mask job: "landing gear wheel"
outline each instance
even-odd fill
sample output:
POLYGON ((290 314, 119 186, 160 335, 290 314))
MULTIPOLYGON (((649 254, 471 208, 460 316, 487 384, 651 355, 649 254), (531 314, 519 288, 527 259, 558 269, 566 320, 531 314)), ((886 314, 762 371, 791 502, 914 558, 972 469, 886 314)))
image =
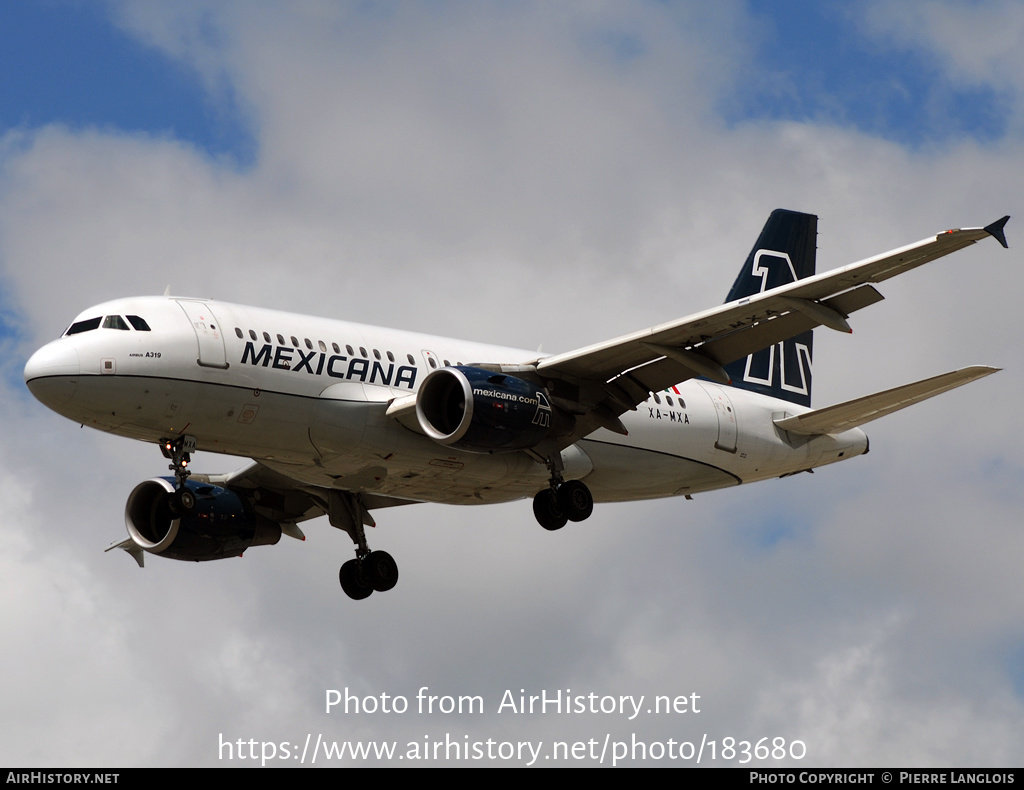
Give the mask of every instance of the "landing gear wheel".
POLYGON ((363 561, 363 572, 372 589, 379 592, 385 592, 394 588, 398 580, 398 569, 396 561, 386 551, 372 551, 363 561))
POLYGON ((540 491, 533 499, 533 508, 535 516, 542 527, 551 532, 561 528, 567 523, 568 519, 559 506, 558 497, 551 488, 540 491))
POLYGON ((352 600, 362 600, 371 595, 374 590, 361 563, 354 559, 346 562, 340 567, 339 578, 342 589, 352 600))
POLYGON ((172 510, 182 515, 189 513, 195 508, 196 500, 194 493, 190 490, 186 488, 179 488, 172 495, 172 510))
POLYGON ((589 518, 593 511, 594 503, 592 495, 587 486, 579 480, 571 480, 559 485, 557 492, 557 499, 558 507, 568 520, 575 522, 579 522, 589 518))

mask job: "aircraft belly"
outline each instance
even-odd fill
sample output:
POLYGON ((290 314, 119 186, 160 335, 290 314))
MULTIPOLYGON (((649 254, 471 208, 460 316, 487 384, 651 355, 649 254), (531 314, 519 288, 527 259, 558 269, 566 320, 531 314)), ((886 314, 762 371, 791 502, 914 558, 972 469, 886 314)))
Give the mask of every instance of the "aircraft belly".
POLYGON ((320 434, 314 435, 314 441, 322 452, 317 470, 306 470, 304 478, 317 485, 353 490, 360 490, 416 500, 452 504, 477 504, 515 500, 532 495, 546 484, 547 470, 523 453, 478 454, 459 451, 441 445, 383 418, 383 408, 372 409, 362 440, 358 446, 347 447, 320 434), (376 419, 378 410, 383 420, 376 419))
POLYGON ((196 435, 198 450, 259 458, 282 457, 310 462, 316 453, 308 438, 310 400, 285 395, 176 379, 110 376, 81 376, 74 397, 64 413, 69 417, 98 428, 145 441, 154 441, 184 433, 196 435))
POLYGON ((194 382, 109 375, 80 375, 73 399, 61 409, 61 414, 92 427, 156 441, 163 436, 177 432, 183 425, 177 420, 197 398, 198 384, 194 382))
POLYGON ((592 439, 581 441, 583 449, 593 462, 594 470, 584 479, 597 502, 605 502, 660 498, 695 493, 734 486, 742 482, 738 477, 725 470, 700 461, 671 454, 592 439))

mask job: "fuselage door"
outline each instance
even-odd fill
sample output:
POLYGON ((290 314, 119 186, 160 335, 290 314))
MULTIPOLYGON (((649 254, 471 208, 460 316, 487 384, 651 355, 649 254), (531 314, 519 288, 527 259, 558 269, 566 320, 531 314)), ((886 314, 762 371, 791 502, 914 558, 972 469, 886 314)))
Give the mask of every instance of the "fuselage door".
POLYGON ((228 367, 222 330, 220 324, 209 307, 205 302, 179 299, 177 301, 186 314, 195 331, 198 344, 198 354, 197 363, 202 366, 219 368, 224 369, 228 367))
POLYGON ((422 349, 421 352, 424 360, 427 366, 427 374, 444 366, 442 362, 435 352, 426 349, 422 349))
POLYGON ((718 438, 715 444, 716 448, 734 454, 737 450, 737 423, 735 409, 725 389, 715 384, 702 381, 700 383, 711 399, 716 411, 718 423, 718 438))

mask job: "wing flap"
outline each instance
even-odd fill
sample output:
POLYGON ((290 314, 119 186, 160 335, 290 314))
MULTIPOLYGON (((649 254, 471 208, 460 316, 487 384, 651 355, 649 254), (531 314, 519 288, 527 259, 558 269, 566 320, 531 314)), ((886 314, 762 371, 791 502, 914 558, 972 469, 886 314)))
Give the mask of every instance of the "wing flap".
MULTIPOLYGON (((948 231, 910 245, 828 272, 810 277, 671 322, 563 354, 536 360, 536 371, 544 378, 563 378, 608 381, 619 374, 650 362, 661 356, 650 346, 660 345, 692 349, 742 330, 754 330, 745 347, 758 350, 780 340, 771 339, 764 343, 761 337, 778 338, 781 327, 760 328, 779 317, 796 313, 800 318, 792 326, 803 326, 797 333, 822 324, 794 307, 793 298, 831 304, 832 298, 868 283, 877 283, 969 246, 994 233, 985 227, 948 231)), ((712 355, 723 364, 745 355, 730 350, 728 355, 716 353, 712 355)), ((835 307, 842 314, 851 311, 835 307)))
POLYGON ((996 372, 998 368, 983 366, 972 366, 895 388, 796 416, 774 420, 778 427, 791 433, 804 435, 836 434, 859 426, 996 372))
MULTIPOLYGON (((794 310, 757 325, 756 331, 738 330, 701 344, 693 354, 699 353, 715 364, 722 365, 798 335, 821 324, 804 313, 794 310)), ((630 371, 629 375, 632 380, 640 383, 651 392, 656 392, 691 378, 705 374, 687 365, 678 359, 666 356, 630 371)), ((845 316, 884 299, 882 295, 870 285, 864 285, 822 302, 826 306, 845 316)), ((634 406, 647 398, 646 391, 641 398, 631 400, 634 406)), ((612 383, 620 383, 622 377, 616 377, 612 383)), ((639 392, 633 387, 632 393, 639 392)))

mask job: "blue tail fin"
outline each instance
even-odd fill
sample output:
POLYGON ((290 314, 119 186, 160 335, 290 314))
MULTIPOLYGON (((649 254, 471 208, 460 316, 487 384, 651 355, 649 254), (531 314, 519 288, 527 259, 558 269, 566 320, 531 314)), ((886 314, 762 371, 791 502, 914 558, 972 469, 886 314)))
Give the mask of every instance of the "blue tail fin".
MULTIPOLYGON (((817 216, 777 208, 770 216, 727 297, 726 303, 757 294, 815 274, 817 216)), ((808 331, 792 339, 776 344, 725 366, 734 387, 749 390, 809 407, 811 400, 811 364, 813 333, 808 331)))

